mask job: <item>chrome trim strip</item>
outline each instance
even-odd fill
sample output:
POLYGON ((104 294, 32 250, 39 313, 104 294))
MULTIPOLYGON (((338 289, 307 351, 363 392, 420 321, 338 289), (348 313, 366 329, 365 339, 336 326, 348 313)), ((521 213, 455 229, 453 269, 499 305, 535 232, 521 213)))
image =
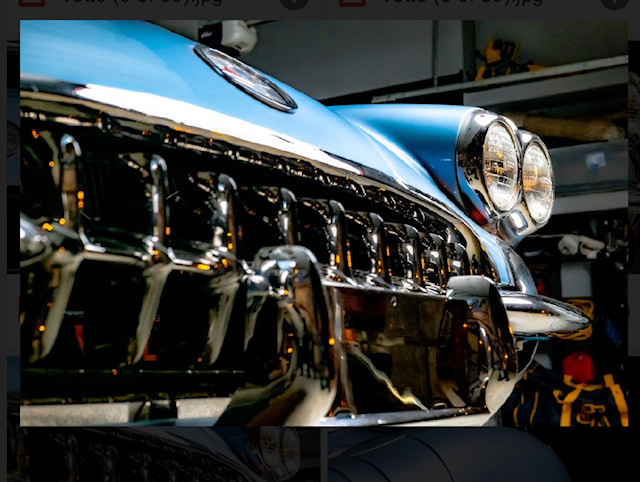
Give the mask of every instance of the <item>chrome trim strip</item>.
POLYGON ((381 197, 391 200, 393 196, 399 196, 406 201, 417 205, 452 224, 466 240, 469 256, 479 259, 487 257, 492 266, 498 284, 511 285, 514 280, 498 244, 481 228, 472 224, 444 202, 402 184, 386 174, 321 150, 316 147, 254 124, 188 103, 144 93, 95 85, 77 85, 46 79, 22 78, 21 105, 31 111, 22 114, 79 126, 94 127, 107 131, 116 130, 123 135, 125 128, 143 131, 141 124, 156 130, 161 126, 179 136, 181 140, 168 138, 164 142, 197 151, 225 154, 215 149, 222 142, 231 149, 225 153, 240 162, 264 165, 262 160, 244 156, 238 149, 245 149, 266 155, 291 160, 291 165, 280 166, 287 174, 308 175, 296 172, 302 162, 309 163, 324 182, 332 178, 349 185, 356 184, 367 190, 379 190, 381 197), (102 113, 99 120, 87 119, 87 109, 102 113), (209 139, 209 148, 188 140, 193 138, 209 139), (51 108, 60 105, 48 113, 43 112, 45 105, 51 108), (486 250, 481 248, 480 239, 486 250))
POLYGON ((271 81, 265 76, 246 64, 215 49, 199 44, 194 47, 194 52, 208 65, 218 74, 233 85, 256 99, 273 108, 288 113, 292 113, 296 111, 298 107, 296 103, 286 92, 271 81), (263 94, 257 89, 253 89, 239 81, 235 81, 233 75, 223 72, 210 55, 222 57, 228 63, 234 64, 256 78, 283 99, 281 103, 263 94))
POLYGON ((501 291, 500 295, 507 311, 509 321, 515 336, 520 337, 564 338, 571 337, 587 336, 591 327, 591 322, 582 311, 573 305, 538 295, 513 292, 501 291))
MULTIPOLYGON (((368 263, 364 283, 358 284, 350 259, 345 207, 331 196, 317 202, 326 208, 326 237, 329 261, 323 273, 317 265, 314 254, 298 245, 292 226, 297 206, 306 202, 284 187, 279 190, 277 221, 284 246, 261 249, 251 265, 237 257, 243 244, 235 214, 240 183, 224 173, 207 179, 211 186, 205 190, 216 217, 207 224, 213 231, 210 241, 179 250, 172 240, 169 212, 167 176, 185 158, 166 155, 169 165, 156 153, 135 167, 149 167, 153 230, 137 251, 120 256, 141 266, 147 286, 134 340, 129 346, 127 364, 134 364, 143 354, 167 279, 171 271, 182 270, 203 274, 213 284, 224 277, 232 288, 216 292, 232 301, 241 282, 247 286, 244 350, 248 360, 260 360, 271 354, 283 363, 276 379, 267 386, 239 388, 232 396, 231 411, 222 417, 226 423, 246 423, 246 405, 256 404, 252 420, 311 424, 326 412, 334 399, 338 376, 347 373, 345 356, 362 363, 360 369, 371 372, 371 386, 380 386, 400 404, 436 412, 433 408, 447 398, 426 384, 437 385, 435 357, 444 342, 438 331, 445 323, 440 317, 447 302, 452 321, 461 327, 466 319, 477 338, 465 346, 464 362, 473 362, 473 355, 482 356, 478 377, 460 382, 455 371, 448 373, 450 385, 442 389, 454 406, 496 411, 515 381, 517 364, 503 304, 489 276, 497 278, 497 285, 514 284, 502 274, 514 275, 503 250, 491 258, 481 243, 481 229, 460 214, 457 208, 401 185, 389 176, 253 124, 181 102, 98 86, 72 86, 55 83, 35 92, 22 90, 23 117, 39 122, 80 127, 111 140, 111 133, 126 141, 148 142, 147 136, 155 136, 144 148, 150 151, 177 148, 184 157, 196 152, 244 167, 256 166, 277 171, 288 179, 309 178, 323 187, 341 188, 344 199, 371 199, 379 206, 384 203, 390 218, 410 219, 411 224, 384 222, 379 214, 365 213, 368 263), (389 316, 382 315, 382 330, 365 324, 351 341, 344 338, 343 306, 337 300, 338 295, 353 296, 355 291, 388 306, 389 316), (398 367, 412 362, 425 385, 422 398, 399 392, 412 385, 401 379, 397 389, 367 350, 375 344, 381 355, 398 352, 398 367), (390 255, 384 227, 396 229, 405 266, 399 283, 386 271, 390 255), (294 415, 272 404, 269 413, 256 405, 276 397, 297 397, 300 391, 316 396, 298 399, 294 415), (260 315, 276 323, 276 348, 250 343, 274 327, 260 325, 260 315), (429 363, 416 363, 407 356, 405 341, 412 343, 416 353, 424 349, 429 363), (425 278, 430 264, 443 267, 439 284, 425 278), (283 337, 291 335, 293 346, 284 346, 283 337), (449 291, 445 299, 443 287, 450 275, 449 291), (445 276, 446 261, 456 262, 445 276), (274 307, 279 308, 277 319, 272 316, 274 307)), ((53 230, 75 240, 75 248, 66 253, 79 264, 90 251, 92 259, 115 261, 113 249, 88 240, 80 218, 65 228, 54 223, 53 230)), ((224 323, 210 324, 207 366, 214 363, 220 353, 220 342, 229 325, 231 303, 219 314, 224 323)), ((43 232, 34 220, 23 254, 40 253, 43 232)), ((66 151, 82 161, 80 148, 68 139, 66 151)), ((59 297, 55 309, 64 311, 71 292, 59 297)), ((250 384, 263 375, 258 368, 246 378, 250 384)), ((352 310, 366 319, 367 310, 359 306, 352 310)), ((347 404, 352 394, 342 385, 347 404)), ((220 165, 206 165, 203 169, 208 173, 220 165)), ((71 196, 69 201, 78 205, 80 198, 71 196)))
MULTIPOLYGON (((458 185, 466 210, 471 211, 472 217, 489 232, 495 234, 514 247, 527 235, 544 226, 548 221, 550 216, 543 222, 539 223, 532 219, 524 199, 524 188, 522 179, 524 154, 528 146, 533 143, 540 145, 550 160, 547 148, 538 136, 516 128, 509 119, 482 109, 476 109, 468 112, 461 124, 456 150, 458 185), (518 152, 518 181, 519 191, 515 203, 509 210, 503 211, 494 207, 486 189, 485 181, 482 172, 483 144, 488 128, 495 123, 498 123, 507 129, 512 136, 518 152), (478 118, 482 119, 479 123, 478 118)), ((551 170, 553 178, 553 166, 551 170)))
POLYGON ((368 414, 350 415, 344 415, 336 417, 325 417, 319 421, 318 426, 325 427, 359 427, 375 425, 397 425, 410 423, 429 422, 435 422, 439 420, 475 415, 486 413, 479 409, 467 408, 440 408, 442 409, 422 410, 415 410, 396 412, 388 412, 368 414))

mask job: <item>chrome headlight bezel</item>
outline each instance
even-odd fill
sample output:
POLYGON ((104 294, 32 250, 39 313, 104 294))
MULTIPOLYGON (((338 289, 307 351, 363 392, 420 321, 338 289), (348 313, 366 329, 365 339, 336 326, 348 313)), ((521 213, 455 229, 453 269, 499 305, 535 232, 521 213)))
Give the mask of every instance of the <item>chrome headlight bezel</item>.
POLYGON ((550 155, 544 143, 539 138, 535 137, 527 144, 522 146, 522 177, 523 181, 522 196, 522 202, 535 226, 539 227, 547 223, 550 218, 551 217, 555 200, 555 179, 553 167, 550 155), (530 149, 538 147, 541 150, 546 160, 548 166, 551 185, 550 200, 549 208, 544 216, 540 218, 536 218, 533 214, 532 206, 531 205, 532 201, 528 197, 529 192, 526 188, 524 182, 524 176, 526 167, 527 153, 530 149))
POLYGON ((544 226, 551 217, 555 200, 555 180, 551 158, 546 146, 538 136, 516 127, 514 123, 507 118, 478 108, 470 112, 462 123, 459 131, 456 152, 458 184, 460 196, 470 217, 488 231, 501 237, 509 242, 514 242, 544 226), (506 129, 512 137, 516 147, 518 159, 517 192, 511 207, 502 209, 496 206, 489 194, 483 170, 484 160, 484 144, 489 128, 497 124, 506 129), (525 191, 523 183, 524 159, 527 148, 533 145, 540 146, 549 164, 553 195, 549 210, 544 218, 534 219, 525 200, 525 191))
MULTIPOLYGON (((521 192, 521 164, 520 151, 515 133, 511 128, 507 122, 497 121, 489 125, 485 137, 483 145, 483 178, 488 199, 493 205, 495 209, 502 213, 510 212, 519 200, 521 192), (513 164, 511 175, 501 177, 503 177, 514 183, 508 194, 509 198, 504 201, 498 199, 492 188, 499 185, 489 180, 489 175, 501 175, 495 173, 489 172, 490 166, 497 159, 490 159, 487 150, 490 135, 496 130, 500 130, 508 136, 511 144, 508 148, 512 148, 511 159, 502 159, 502 153, 498 152, 499 161, 513 164)), ((505 169, 503 167, 495 169, 505 169)))
POLYGON ((501 116, 481 110, 472 112, 463 122, 459 131, 456 156, 457 162, 458 183, 461 197, 468 212, 475 221, 486 227, 494 226, 497 221, 507 215, 521 202, 522 194, 522 182, 521 178, 522 154, 514 126, 509 120, 501 116), (490 130, 495 127, 499 127, 505 130, 510 137, 514 147, 513 152, 516 168, 515 183, 516 187, 513 198, 507 205, 498 206, 491 195, 485 172, 485 141, 490 130))

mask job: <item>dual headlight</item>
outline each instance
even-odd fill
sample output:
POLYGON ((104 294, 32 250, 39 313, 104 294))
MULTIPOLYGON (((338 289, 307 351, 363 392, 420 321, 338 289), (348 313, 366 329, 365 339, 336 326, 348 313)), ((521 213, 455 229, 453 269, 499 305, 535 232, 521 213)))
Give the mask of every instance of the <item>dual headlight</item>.
POLYGON ((460 183, 462 197, 476 219, 483 224, 488 224, 510 215, 515 215, 518 230, 524 231, 539 227, 550 218, 554 201, 554 182, 553 171, 548 151, 540 139, 530 134, 516 129, 507 119, 486 113, 476 113, 462 130, 458 154, 460 174, 463 178, 460 183))

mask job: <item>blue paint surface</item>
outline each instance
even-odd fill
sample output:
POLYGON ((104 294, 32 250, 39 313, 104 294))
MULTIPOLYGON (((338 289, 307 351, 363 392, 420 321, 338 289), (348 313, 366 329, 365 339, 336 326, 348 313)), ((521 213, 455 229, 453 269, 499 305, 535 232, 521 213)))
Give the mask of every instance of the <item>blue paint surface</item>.
POLYGON ((418 162, 441 187, 445 187, 455 202, 462 206, 458 186, 455 159, 455 148, 460 124, 471 108, 462 106, 390 104, 386 105, 368 105, 340 106, 333 109, 335 111, 376 137, 396 145, 418 162))

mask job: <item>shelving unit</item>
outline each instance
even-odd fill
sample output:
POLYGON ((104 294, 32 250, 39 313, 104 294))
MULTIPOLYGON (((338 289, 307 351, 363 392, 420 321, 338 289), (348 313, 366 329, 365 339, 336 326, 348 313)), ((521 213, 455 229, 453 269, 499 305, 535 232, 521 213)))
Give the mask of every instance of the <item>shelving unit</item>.
MULTIPOLYGON (((573 78, 568 76, 574 76, 599 71, 624 70, 624 84, 627 83, 626 67, 628 63, 628 55, 606 58, 553 67, 531 72, 525 72, 506 76, 490 78, 485 80, 464 82, 388 94, 373 97, 372 103, 378 103, 393 102, 415 98, 452 92, 472 93, 477 91, 486 92, 497 86, 505 86, 521 84, 529 84, 555 78, 573 78)), ((569 85, 574 84, 573 90, 580 90, 577 82, 570 81, 569 85)), ((594 85, 598 85, 598 79, 590 80, 594 85)))
POLYGON ((533 113, 550 110, 559 116, 568 115, 581 115, 580 111, 595 111, 608 108, 607 103, 613 96, 620 101, 619 85, 626 85, 628 81, 628 70, 626 65, 619 65, 595 71, 589 71, 556 77, 538 77, 530 81, 506 85, 496 88, 464 93, 464 104, 482 107, 492 110, 504 111, 505 109, 523 111, 533 113))
POLYGON ((628 145, 626 141, 581 144, 549 150, 554 166, 556 185, 556 200, 553 211, 554 215, 621 209, 628 208, 628 145), (599 166, 589 165, 589 156, 597 155, 603 164, 599 166))

